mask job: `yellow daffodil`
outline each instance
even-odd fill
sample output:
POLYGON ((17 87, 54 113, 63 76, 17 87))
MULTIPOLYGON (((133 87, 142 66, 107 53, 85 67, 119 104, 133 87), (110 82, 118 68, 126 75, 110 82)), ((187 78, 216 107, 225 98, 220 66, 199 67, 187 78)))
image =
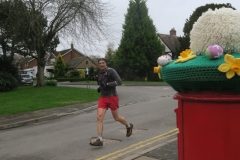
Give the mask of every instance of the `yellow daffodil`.
POLYGON ((161 70, 162 66, 159 65, 158 67, 154 67, 154 73, 158 73, 158 76, 160 80, 161 78, 161 70))
POLYGON ((181 52, 180 55, 179 57, 178 55, 178 59, 173 63, 183 62, 187 61, 196 57, 196 56, 190 49, 186 49, 186 50, 181 52))
POLYGON ((234 56, 227 54, 226 54, 224 58, 224 60, 226 63, 221 64, 218 68, 218 70, 222 72, 226 72, 226 76, 229 80, 230 79, 235 76, 235 72, 239 77, 240 75, 240 58, 238 58, 234 59, 234 56))

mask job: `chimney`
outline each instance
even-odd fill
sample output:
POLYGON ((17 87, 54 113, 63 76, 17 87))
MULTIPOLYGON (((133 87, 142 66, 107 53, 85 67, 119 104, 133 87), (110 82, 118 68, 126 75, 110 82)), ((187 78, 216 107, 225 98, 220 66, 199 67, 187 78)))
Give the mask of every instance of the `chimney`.
POLYGON ((170 35, 172 35, 176 36, 176 32, 175 28, 172 28, 170 31, 170 35))
POLYGON ((71 49, 73 49, 73 43, 71 43, 71 49))

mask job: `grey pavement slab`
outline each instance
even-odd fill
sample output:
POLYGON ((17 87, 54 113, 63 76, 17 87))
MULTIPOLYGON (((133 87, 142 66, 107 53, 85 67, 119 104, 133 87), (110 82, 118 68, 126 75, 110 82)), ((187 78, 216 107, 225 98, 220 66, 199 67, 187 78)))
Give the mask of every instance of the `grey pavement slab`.
POLYGON ((150 151, 135 159, 133 160, 157 160, 155 159, 160 160, 178 160, 178 152, 177 145, 177 141, 176 139, 166 144, 155 149, 150 151))

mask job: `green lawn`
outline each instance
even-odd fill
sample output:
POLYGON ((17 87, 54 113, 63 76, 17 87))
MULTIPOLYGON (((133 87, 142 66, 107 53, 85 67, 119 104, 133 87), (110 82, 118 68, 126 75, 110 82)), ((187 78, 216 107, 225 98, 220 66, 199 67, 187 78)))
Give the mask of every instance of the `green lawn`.
POLYGON ((0 92, 0 116, 34 111, 43 109, 52 108, 70 105, 75 104, 90 102, 99 100, 98 99, 99 95, 95 89, 80 88, 68 87, 63 87, 59 86, 57 87, 51 86, 47 86, 38 88, 33 86, 21 86, 12 91, 6 92, 0 92))
MULTIPOLYGON (((78 88, 73 87, 51 86, 40 87, 30 86, 21 86, 9 92, 0 92, 0 116, 9 115, 26 112, 29 112, 44 109, 59 107, 75 104, 85 103, 88 102, 97 101, 100 93, 97 93, 96 89, 78 88)), ((148 85, 154 85, 167 84, 164 82, 155 82, 135 81, 123 81, 123 85, 133 84, 148 85)), ((96 81, 90 81, 90 84, 96 84, 96 81)), ((82 82, 85 83, 87 82, 82 82)))

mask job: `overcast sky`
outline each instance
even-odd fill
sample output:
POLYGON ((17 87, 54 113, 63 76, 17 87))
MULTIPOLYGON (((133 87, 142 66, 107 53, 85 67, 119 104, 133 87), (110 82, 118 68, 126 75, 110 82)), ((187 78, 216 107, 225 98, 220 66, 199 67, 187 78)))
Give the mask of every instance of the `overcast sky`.
MULTIPOLYGON (((148 14, 153 21, 158 33, 165 34, 169 34, 169 31, 173 28, 175 28, 177 36, 183 36, 183 28, 186 21, 193 13, 198 7, 203 6, 207 4, 214 3, 216 4, 229 3, 239 11, 240 11, 240 0, 201 0, 197 1, 189 0, 147 0, 148 14)), ((129 3, 129 0, 101 0, 104 2, 109 2, 113 9, 113 16, 109 21, 112 25, 116 32, 112 33, 113 37, 109 42, 105 41, 98 45, 99 50, 92 51, 92 53, 85 53, 92 55, 98 55, 104 58, 107 48, 107 44, 112 41, 115 45, 114 49, 118 48, 121 39, 122 31, 122 25, 125 20, 125 16, 124 16, 127 12, 128 7, 129 3)), ((66 49, 66 44, 63 48, 60 44, 57 50, 66 49)), ((76 44, 73 45, 81 52, 81 48, 76 44)), ((71 46, 67 46, 68 49, 71 46)))

